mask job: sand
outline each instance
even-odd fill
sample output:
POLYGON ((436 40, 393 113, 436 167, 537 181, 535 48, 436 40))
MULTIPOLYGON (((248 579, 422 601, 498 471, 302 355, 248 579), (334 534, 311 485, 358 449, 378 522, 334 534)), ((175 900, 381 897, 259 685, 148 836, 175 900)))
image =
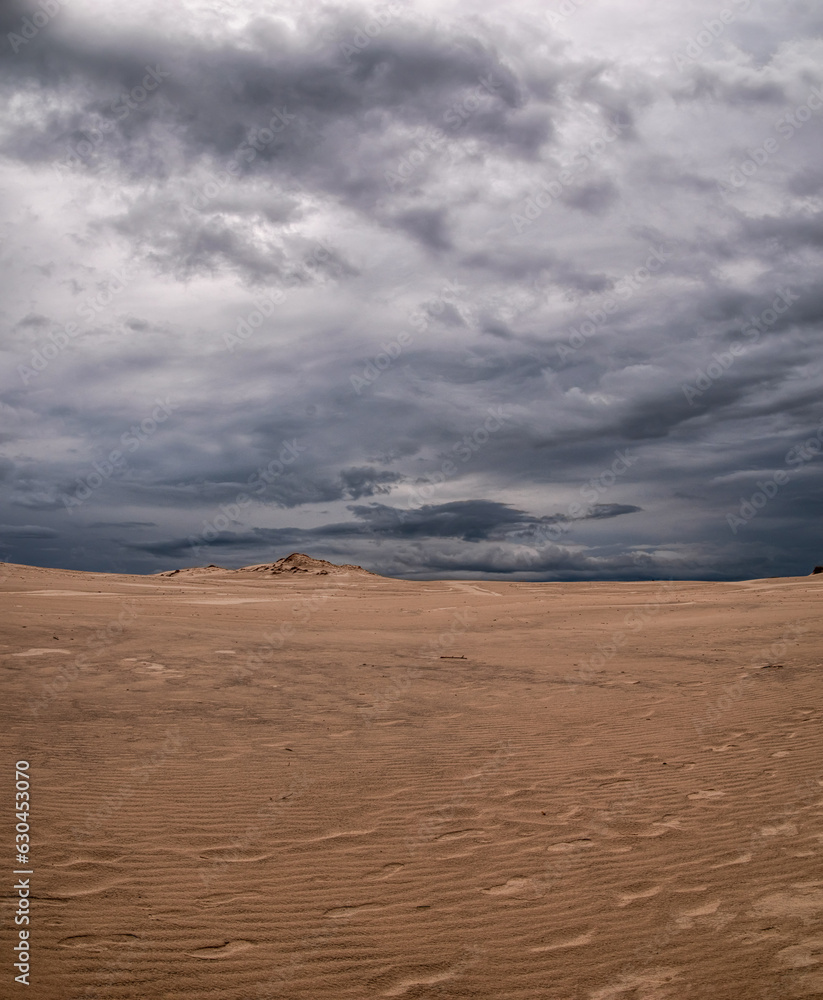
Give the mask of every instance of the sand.
POLYGON ((4 799, 13 801, 15 760, 31 762, 31 989, 13 983, 16 900, 11 812, 5 809, 2 994, 61 1000, 80 998, 484 998, 620 1000, 823 997, 823 767, 821 629, 822 576, 729 583, 589 583, 409 582, 381 579, 352 567, 330 573, 209 570, 151 577, 107 575, 0 565, 4 799))

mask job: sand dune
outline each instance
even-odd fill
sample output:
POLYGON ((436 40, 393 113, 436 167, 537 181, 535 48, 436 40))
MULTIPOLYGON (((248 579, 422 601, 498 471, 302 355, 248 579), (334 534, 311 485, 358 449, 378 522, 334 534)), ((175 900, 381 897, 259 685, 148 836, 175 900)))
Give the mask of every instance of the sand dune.
POLYGON ((293 553, 272 563, 256 564, 243 567, 236 570, 227 569, 213 564, 203 567, 192 567, 161 572, 155 575, 162 577, 170 577, 180 575, 188 576, 217 575, 245 575, 251 573, 273 576, 320 575, 348 576, 353 574, 359 576, 376 576, 359 565, 349 564, 335 564, 325 560, 313 558, 302 553, 293 553))
MULTIPOLYGON (((266 566, 137 577, 1 566, 4 752, 10 790, 15 760, 30 760, 32 808, 31 996, 48 1000, 80 998, 483 998, 619 1000, 823 997, 823 767, 821 633, 822 576, 727 583, 518 584, 450 581, 411 583, 289 558, 266 566)), ((9 988, 16 901, 8 873, 2 912, 9 988)))

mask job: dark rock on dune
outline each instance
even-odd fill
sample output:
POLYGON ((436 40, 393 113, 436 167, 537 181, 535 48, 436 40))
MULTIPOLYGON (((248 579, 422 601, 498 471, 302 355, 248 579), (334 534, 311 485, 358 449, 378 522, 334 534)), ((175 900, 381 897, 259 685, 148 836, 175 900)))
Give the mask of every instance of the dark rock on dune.
POLYGON ((345 573, 355 573, 374 576, 371 572, 358 565, 350 564, 335 564, 325 560, 314 558, 302 553, 293 553, 288 556, 280 559, 273 563, 255 565, 243 567, 235 572, 242 573, 254 572, 270 575, 295 575, 299 574, 320 575, 339 575, 345 573))
POLYGON ((302 553, 293 553, 272 563, 256 564, 233 570, 210 564, 204 567, 190 567, 160 572, 156 576, 171 577, 179 574, 194 575, 201 575, 213 573, 234 574, 243 574, 254 573, 272 576, 297 575, 338 575, 359 574, 371 576, 377 576, 359 565, 349 564, 337 564, 324 560, 314 558, 302 553))

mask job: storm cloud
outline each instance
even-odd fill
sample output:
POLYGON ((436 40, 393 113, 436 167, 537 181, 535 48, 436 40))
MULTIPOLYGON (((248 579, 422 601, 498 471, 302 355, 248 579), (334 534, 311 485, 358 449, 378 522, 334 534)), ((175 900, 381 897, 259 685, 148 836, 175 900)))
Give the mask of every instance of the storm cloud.
POLYGON ((206 562, 235 566, 277 558, 294 549, 393 575, 552 579, 697 577, 723 579, 809 572, 822 554, 823 430, 821 326, 823 18, 807 3, 695 0, 664 10, 650 0, 557 2, 340 5, 197 0, 182 8, 152 0, 13 0, 0 11, 0 192, 0 375, 2 382, 0 559, 71 568, 147 572, 206 562))

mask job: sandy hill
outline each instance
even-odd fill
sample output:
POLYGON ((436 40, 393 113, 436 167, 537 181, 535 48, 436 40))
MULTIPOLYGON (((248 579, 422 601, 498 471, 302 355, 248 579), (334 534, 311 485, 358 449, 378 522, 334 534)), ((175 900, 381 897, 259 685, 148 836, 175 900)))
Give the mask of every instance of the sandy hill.
POLYGON ((372 576, 376 575, 358 565, 350 564, 337 564, 324 560, 314 558, 302 553, 293 553, 288 556, 280 559, 273 563, 258 564, 241 568, 236 572, 243 573, 255 572, 270 575, 288 575, 299 574, 322 575, 338 575, 356 573, 372 576))
POLYGON ((219 573, 242 574, 256 573, 269 576, 322 575, 339 575, 360 574, 373 577, 377 575, 358 565, 350 564, 337 564, 321 559, 316 559, 305 554, 295 552, 272 563, 256 564, 233 570, 210 564, 204 567, 192 567, 162 572, 154 575, 168 577, 180 574, 199 575, 219 573))
POLYGON ((216 573, 228 573, 234 571, 212 564, 206 566, 188 567, 160 572, 152 575, 162 577, 170 577, 178 575, 187 575, 198 576, 216 573))

